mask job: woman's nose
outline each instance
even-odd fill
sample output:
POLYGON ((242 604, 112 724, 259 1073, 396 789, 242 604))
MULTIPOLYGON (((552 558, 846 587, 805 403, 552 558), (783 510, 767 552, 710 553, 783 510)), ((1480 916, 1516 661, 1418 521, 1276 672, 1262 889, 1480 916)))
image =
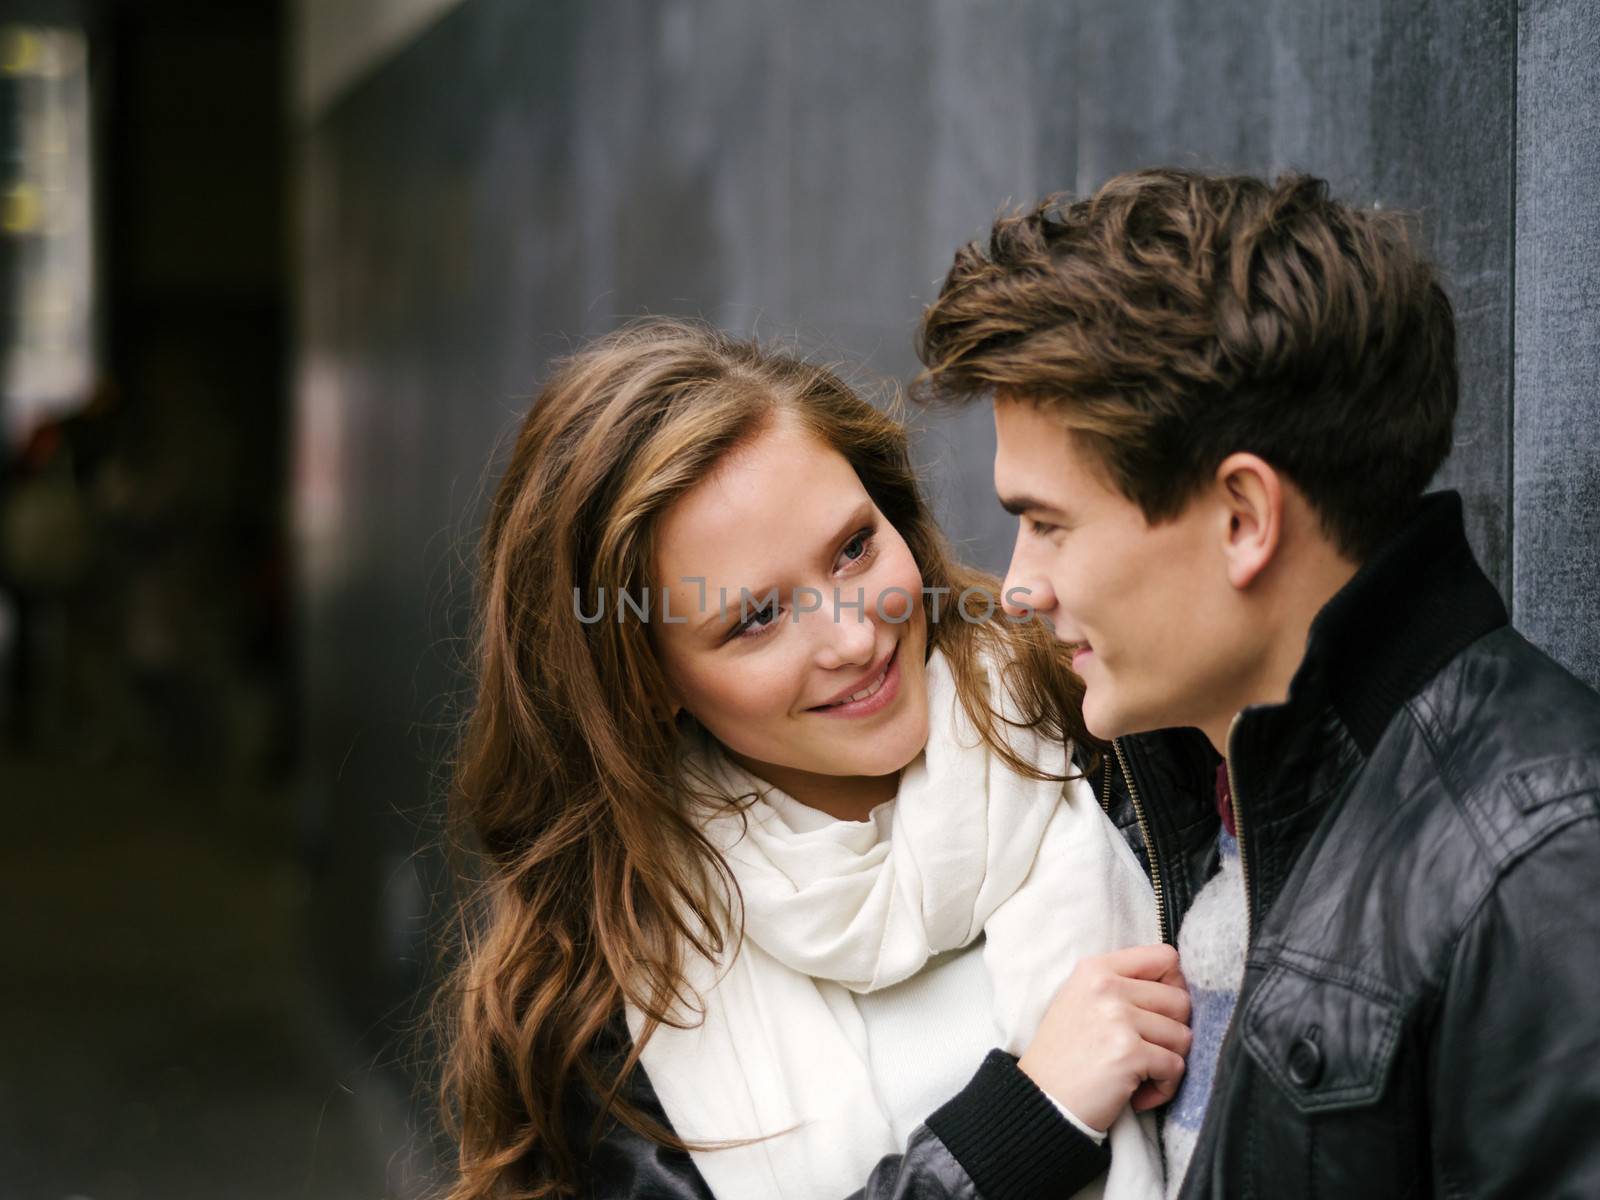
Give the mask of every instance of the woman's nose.
POLYGON ((837 609, 827 608, 815 614, 814 619, 820 628, 817 662, 828 669, 846 666, 865 666, 873 661, 877 643, 876 628, 868 613, 848 607, 841 607, 837 609))

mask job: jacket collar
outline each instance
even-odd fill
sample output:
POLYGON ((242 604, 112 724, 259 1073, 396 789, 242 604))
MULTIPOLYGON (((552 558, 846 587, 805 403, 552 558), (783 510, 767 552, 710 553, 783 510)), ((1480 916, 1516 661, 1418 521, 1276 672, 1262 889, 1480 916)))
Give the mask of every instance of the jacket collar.
POLYGON ((1321 611, 1311 626, 1306 657, 1297 676, 1320 676, 1326 688, 1326 697, 1365 755, 1369 755, 1401 706, 1458 653, 1487 633, 1509 622, 1499 591, 1480 568, 1466 539, 1460 494, 1446 490, 1423 497, 1410 521, 1373 555, 1321 611))
POLYGON ((1239 802, 1251 811, 1263 803, 1279 813, 1312 805, 1372 751, 1401 706, 1462 649, 1508 620, 1498 592, 1478 566, 1465 536, 1460 496, 1452 491, 1424 496, 1406 525, 1371 557, 1317 615, 1310 628, 1306 653, 1282 703, 1250 706, 1239 715, 1229 733, 1229 756, 1239 802))
POLYGON ((1311 625, 1306 653, 1282 704, 1250 706, 1235 720, 1229 734, 1229 765, 1242 818, 1240 838, 1251 842, 1255 869, 1246 875, 1252 914, 1269 909, 1302 847, 1318 826, 1325 806, 1369 757, 1397 713, 1442 667, 1475 640, 1508 622, 1498 591, 1478 567, 1465 536, 1460 496, 1451 491, 1424 496, 1406 525, 1371 557, 1319 613, 1311 625))

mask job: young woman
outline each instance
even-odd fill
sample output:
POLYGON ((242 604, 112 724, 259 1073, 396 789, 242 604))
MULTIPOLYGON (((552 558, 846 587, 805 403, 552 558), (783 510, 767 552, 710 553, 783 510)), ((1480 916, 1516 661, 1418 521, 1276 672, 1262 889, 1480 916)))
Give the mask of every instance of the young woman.
MULTIPOLYGON (((1067 1195, 1087 1184, 1130 1199, 1161 1194, 1160 1156, 1150 1129, 1127 1108, 1139 1076, 1090 1064, 1074 1070, 1075 1093, 1048 1098, 1009 1056, 1029 1046, 1056 991, 1083 957, 1158 940, 1153 897, 1137 862, 1067 757, 1079 730, 1077 684, 1045 623, 1027 620, 1023 596, 997 608, 994 580, 955 564, 919 495, 902 428, 821 368, 685 323, 654 320, 601 340, 561 364, 525 420, 482 534, 477 699, 465 731, 452 798, 453 843, 477 851, 456 971, 445 996, 445 1121, 460 1150, 449 1200, 545 1195, 770 1197, 1067 1195)), ((1146 996, 1141 1045, 1170 1059, 1187 1049, 1184 1015, 1146 996)), ((1112 1029, 1103 1008, 1086 1007, 1073 1028, 1086 1039, 1112 1029)))

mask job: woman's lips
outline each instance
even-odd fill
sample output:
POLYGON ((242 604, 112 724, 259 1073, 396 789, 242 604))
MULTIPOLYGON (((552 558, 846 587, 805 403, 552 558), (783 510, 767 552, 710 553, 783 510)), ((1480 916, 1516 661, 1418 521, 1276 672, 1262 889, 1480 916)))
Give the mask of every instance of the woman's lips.
POLYGON ((1081 661, 1092 655, 1093 652, 1091 647, 1084 645, 1075 650, 1071 659, 1071 668, 1076 671, 1081 661))
POLYGON ((898 644, 889 659, 874 692, 859 700, 850 700, 840 704, 821 706, 808 710, 829 717, 847 717, 854 718, 868 716, 885 709, 897 697, 901 674, 898 665, 898 644))

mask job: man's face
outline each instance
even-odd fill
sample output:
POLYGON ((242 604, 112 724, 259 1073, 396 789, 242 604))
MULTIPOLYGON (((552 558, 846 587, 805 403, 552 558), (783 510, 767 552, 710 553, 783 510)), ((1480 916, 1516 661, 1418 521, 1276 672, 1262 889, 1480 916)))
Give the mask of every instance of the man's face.
POLYGON ((1068 429, 1026 400, 997 399, 995 486, 1001 502, 1020 517, 1017 541, 1003 590, 1028 589, 1027 604, 1054 623, 1058 638, 1079 645, 1072 667, 1085 683, 1084 717, 1087 728, 1102 739, 1169 726, 1208 726, 1236 700, 1240 682, 1262 653, 1227 577, 1224 553, 1230 513, 1204 490, 1175 519, 1151 526, 1137 505, 1120 494, 1068 429))

